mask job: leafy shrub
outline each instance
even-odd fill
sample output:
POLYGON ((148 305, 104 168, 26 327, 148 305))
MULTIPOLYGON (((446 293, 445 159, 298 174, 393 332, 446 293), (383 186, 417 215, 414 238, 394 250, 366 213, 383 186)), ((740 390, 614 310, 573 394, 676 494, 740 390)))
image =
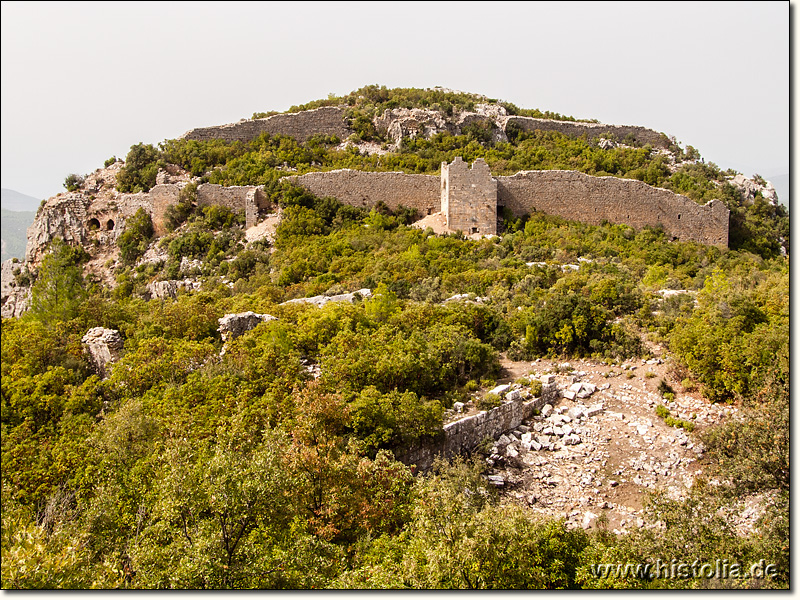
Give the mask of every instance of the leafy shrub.
POLYGON ((659 393, 663 396, 668 393, 674 394, 674 390, 666 380, 662 379, 659 382, 657 389, 659 393))
POLYGON ((154 229, 151 216, 143 208, 139 208, 135 214, 126 221, 125 230, 118 238, 117 243, 120 249, 120 255, 123 261, 129 264, 133 263, 144 254, 154 234, 154 229))
POLYGON ((73 173, 66 176, 63 184, 66 189, 70 192, 74 192, 80 189, 84 182, 84 177, 74 173, 73 173))
POLYGON ((165 223, 166 227, 169 231, 173 231, 186 221, 193 212, 196 201, 197 184, 189 184, 180 190, 177 203, 168 206, 165 212, 165 223))
POLYGON ((477 400, 476 405, 479 410, 487 411, 492 409, 498 406, 502 403, 502 399, 499 395, 492 393, 487 393, 482 397, 477 400))
POLYGON ((148 192, 155 184, 158 171, 163 164, 160 152, 152 145, 140 143, 131 147, 125 160, 125 164, 117 174, 117 189, 121 192, 148 192))

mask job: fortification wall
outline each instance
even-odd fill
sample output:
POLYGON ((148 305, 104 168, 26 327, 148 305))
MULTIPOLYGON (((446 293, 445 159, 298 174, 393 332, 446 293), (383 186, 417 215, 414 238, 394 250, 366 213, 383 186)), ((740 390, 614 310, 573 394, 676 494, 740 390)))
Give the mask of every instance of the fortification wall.
POLYGON ((149 194, 152 200, 152 210, 151 215, 156 235, 161 236, 167 233, 166 224, 166 212, 168 207, 178 202, 181 186, 174 184, 158 184, 149 190, 149 194))
POLYGON ((394 210, 401 206, 416 209, 422 217, 439 211, 441 199, 440 192, 440 177, 430 175, 413 175, 397 172, 371 172, 348 170, 336 170, 334 171, 309 173, 304 175, 287 177, 287 181, 292 181, 319 197, 332 196, 345 204, 358 207, 371 208, 381 201, 394 210))
POLYGON ((484 159, 476 159, 471 168, 459 156, 451 164, 443 163, 441 181, 441 210, 446 216, 448 229, 459 230, 466 234, 478 233, 484 235, 497 233, 497 181, 491 177, 490 169, 484 159))
POLYGON ((524 131, 532 132, 536 130, 549 131, 555 131, 571 137, 579 137, 585 134, 588 139, 599 137, 608 137, 610 133, 616 141, 623 142, 630 134, 641 145, 649 144, 655 147, 664 148, 668 147, 668 140, 663 134, 647 128, 637 126, 617 125, 553 120, 518 116, 511 116, 505 122, 503 130, 507 132, 509 124, 515 125, 524 131))
POLYGON ((515 428, 524 421, 529 419, 548 402, 553 403, 558 397, 558 389, 554 383, 543 386, 541 397, 528 401, 516 400, 508 401, 493 409, 446 424, 443 429, 443 434, 439 439, 415 445, 396 458, 408 465, 414 464, 420 470, 429 470, 437 456, 447 457, 468 454, 486 438, 497 439, 504 433, 515 428))
POLYGON ((193 129, 183 134, 181 138, 191 140, 205 141, 209 140, 242 141, 251 141, 263 133, 280 134, 294 137, 300 141, 304 141, 316 134, 335 135, 344 141, 352 132, 344 123, 345 108, 339 107, 322 107, 322 108, 295 113, 278 114, 263 119, 245 120, 231 124, 193 129))
POLYGON ((668 190, 653 187, 639 181, 609 177, 595 177, 572 171, 548 170, 522 172, 512 176, 498 177, 498 203, 508 208, 518 216, 535 210, 591 224, 600 224, 604 222, 623 223, 639 229, 645 226, 662 227, 666 233, 679 240, 692 240, 711 245, 728 246, 729 210, 718 200, 702 205, 668 190))

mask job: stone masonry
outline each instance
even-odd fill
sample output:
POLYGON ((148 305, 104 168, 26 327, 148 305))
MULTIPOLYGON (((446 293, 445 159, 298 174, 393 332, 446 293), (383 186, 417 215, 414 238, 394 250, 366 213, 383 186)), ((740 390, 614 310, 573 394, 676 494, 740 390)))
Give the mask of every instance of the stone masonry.
POLYGON ((506 399, 500 406, 447 424, 443 428, 443 435, 410 448, 397 458, 406 464, 412 464, 422 470, 429 470, 437 456, 450 457, 470 452, 487 438, 497 439, 505 432, 511 430, 543 408, 546 404, 555 402, 559 393, 557 383, 548 383, 543 385, 540 396, 524 401, 517 392, 507 395, 506 399))
POLYGON ((467 234, 497 234, 497 181, 492 178, 488 165, 483 159, 476 160, 471 169, 459 156, 450 164, 442 163, 441 172, 441 211, 446 217, 447 227, 452 230, 459 230, 467 234))
POLYGON ((342 139, 347 138, 352 132, 345 124, 345 107, 322 107, 322 108, 295 113, 278 114, 262 119, 244 120, 231 124, 193 129, 183 134, 182 139, 204 141, 217 139, 228 141, 251 141, 265 132, 272 135, 279 134, 293 137, 300 141, 305 141, 314 135, 334 135, 342 139))
POLYGON ((267 211, 270 207, 262 188, 255 186, 233 186, 227 187, 215 184, 206 183, 197 187, 197 203, 201 206, 217 205, 226 207, 234 211, 245 211, 247 229, 257 224, 259 213, 267 211))
POLYGON ((333 171, 308 173, 300 176, 291 176, 286 178, 320 197, 331 196, 348 205, 365 208, 371 208, 381 201, 393 210, 401 206, 417 209, 421 216, 429 215, 439 210, 439 178, 432 175, 414 175, 397 172, 370 172, 345 169, 333 171))
POLYGON ((511 210, 514 215, 521 216, 535 210, 569 219, 597 225, 606 222, 624 224, 640 229, 646 226, 661 227, 671 238, 686 241, 691 240, 710 245, 728 246, 729 211, 721 201, 715 199, 704 206, 668 190, 653 187, 640 181, 613 177, 596 177, 573 171, 546 170, 522 172, 511 176, 497 178, 498 192, 498 204, 511 210))
POLYGON ((288 178, 319 196, 333 196, 345 204, 368 208, 383 200, 392 209, 402 206, 416 208, 423 217, 440 209, 447 218, 447 228, 469 234, 496 234, 497 207, 506 207, 516 216, 538 211, 592 224, 607 222, 628 225, 637 229, 647 226, 663 228, 671 238, 726 247, 728 243, 729 211, 721 201, 715 200, 703 205, 668 190, 653 187, 636 180, 586 175, 575 171, 552 170, 520 172, 512 176, 492 177, 487 164, 480 159, 471 168, 458 156, 451 164, 443 164, 438 187, 435 176, 395 173, 381 173, 346 170, 312 173, 288 178))
POLYGON ((618 125, 584 122, 555 120, 530 117, 510 116, 504 121, 504 130, 507 135, 509 126, 528 132, 541 131, 554 131, 570 137, 580 137, 584 136, 588 139, 599 137, 613 138, 617 142, 631 142, 642 146, 647 144, 659 148, 667 148, 670 142, 667 136, 648 128, 637 126, 618 125))

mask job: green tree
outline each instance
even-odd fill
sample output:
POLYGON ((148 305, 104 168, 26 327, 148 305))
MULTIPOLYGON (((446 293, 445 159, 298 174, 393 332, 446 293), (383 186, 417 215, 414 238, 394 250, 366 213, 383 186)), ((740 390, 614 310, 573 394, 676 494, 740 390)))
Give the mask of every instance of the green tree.
POLYGON ((149 213, 140 207, 135 214, 126 221, 125 230, 118 238, 117 243, 120 249, 121 258, 127 263, 133 263, 144 254, 154 234, 154 229, 152 219, 149 213))
POLYGON ((89 257, 82 248, 70 246, 58 238, 52 243, 50 252, 44 257, 38 271, 36 281, 32 288, 30 316, 44 322, 67 321, 77 316, 80 307, 89 294, 83 276, 82 265, 89 257))

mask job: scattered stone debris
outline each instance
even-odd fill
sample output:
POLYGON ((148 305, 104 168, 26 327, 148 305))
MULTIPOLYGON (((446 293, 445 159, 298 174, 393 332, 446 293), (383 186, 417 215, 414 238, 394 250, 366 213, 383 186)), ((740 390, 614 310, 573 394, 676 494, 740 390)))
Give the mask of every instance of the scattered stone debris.
MULTIPOLYGON (((701 427, 717 424, 731 417, 736 409, 730 406, 711 404, 698 394, 677 393, 674 401, 668 403, 657 391, 659 377, 627 377, 637 367, 629 364, 612 366, 588 360, 559 364, 543 359, 530 363, 505 363, 514 368, 511 379, 523 376, 550 384, 560 391, 542 407, 539 413, 499 436, 486 457, 491 484, 498 487, 505 501, 519 502, 533 511, 565 519, 569 528, 594 528, 599 517, 604 515, 610 532, 623 533, 644 525, 641 512, 646 493, 659 489, 676 499, 683 498, 697 474, 702 472, 699 462, 705 451, 695 436, 679 428, 671 427, 656 415, 655 407, 662 403, 674 414, 701 427)), ((759 502, 744 503, 737 517, 742 527, 752 527, 759 513, 759 502)), ((670 365, 659 357, 643 360, 648 368, 666 378, 670 365)), ((501 395, 512 390, 504 383, 491 391, 501 395)))

